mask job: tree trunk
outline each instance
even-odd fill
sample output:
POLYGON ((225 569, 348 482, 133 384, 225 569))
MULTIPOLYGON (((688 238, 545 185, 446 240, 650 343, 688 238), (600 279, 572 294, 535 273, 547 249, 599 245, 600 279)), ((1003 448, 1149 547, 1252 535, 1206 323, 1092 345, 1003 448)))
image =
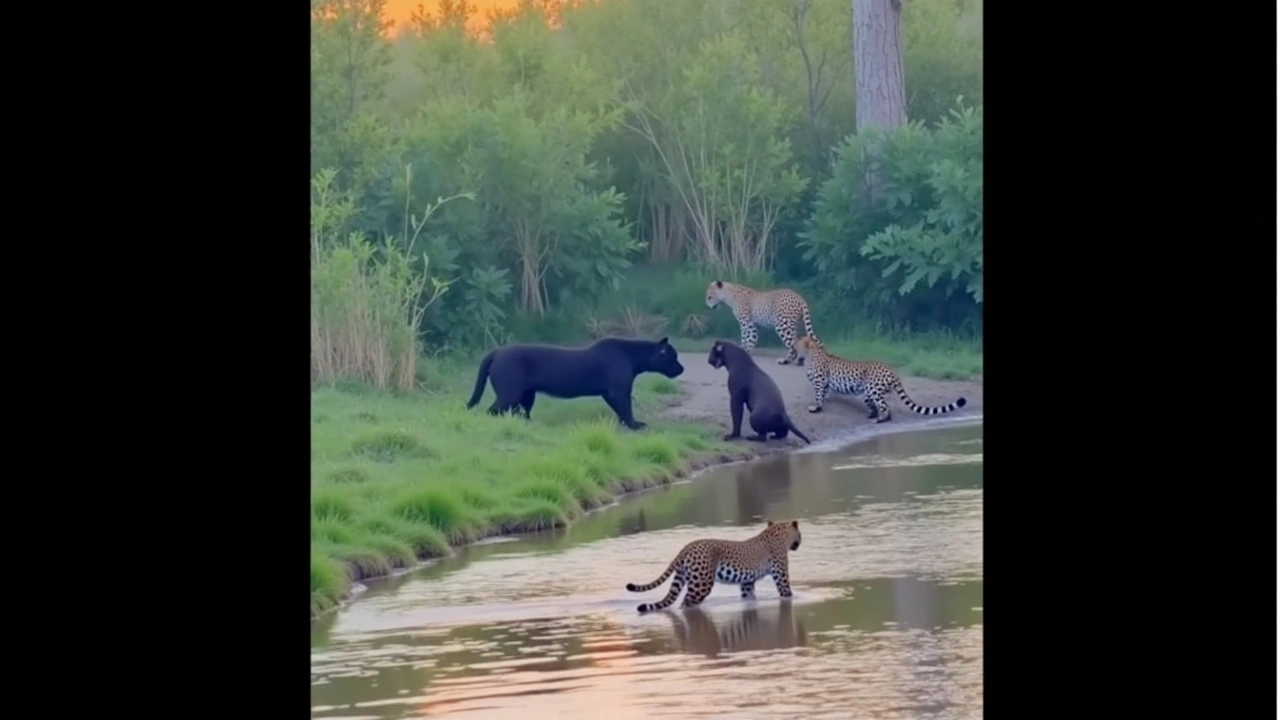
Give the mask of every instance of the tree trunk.
MULTIPOLYGON (((900 0, 852 0, 856 106, 855 128, 858 134, 868 131, 891 132, 906 123, 906 103, 900 23, 901 17, 900 0)), ((866 154, 865 199, 874 203, 881 193, 879 149, 876 144, 864 147, 866 154)))
POLYGON ((906 122, 906 103, 900 21, 901 17, 900 0, 852 0, 856 106, 855 128, 859 132, 868 129, 895 130, 906 122))
POLYGON ((546 308, 544 300, 542 280, 545 270, 542 264, 546 253, 539 243, 544 242, 541 236, 541 222, 535 229, 523 221, 517 221, 513 226, 521 269, 521 282, 520 305, 523 312, 536 314, 541 317, 545 312, 546 308))

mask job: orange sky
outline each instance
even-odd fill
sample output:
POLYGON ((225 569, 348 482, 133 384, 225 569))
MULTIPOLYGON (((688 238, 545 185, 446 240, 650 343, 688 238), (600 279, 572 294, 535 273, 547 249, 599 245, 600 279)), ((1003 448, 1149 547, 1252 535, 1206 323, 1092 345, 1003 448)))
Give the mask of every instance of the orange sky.
MULTIPOLYGON (((430 12, 435 13, 437 6, 436 0, 386 0, 385 9, 386 18, 393 21, 392 33, 396 31, 402 24, 408 21, 414 9, 421 3, 430 12)), ((471 0, 471 4, 477 8, 474 22, 482 22, 488 11, 493 8, 507 9, 518 5, 518 0, 471 0)))

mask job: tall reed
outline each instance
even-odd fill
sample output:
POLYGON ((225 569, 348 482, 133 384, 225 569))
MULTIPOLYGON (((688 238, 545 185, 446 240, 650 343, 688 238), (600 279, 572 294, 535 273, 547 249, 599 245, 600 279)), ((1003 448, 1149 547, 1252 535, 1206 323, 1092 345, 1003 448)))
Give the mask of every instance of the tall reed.
MULTIPOLYGON (((352 198, 334 188, 335 171, 325 168, 312 180, 311 229, 311 374, 313 383, 330 384, 338 380, 355 380, 379 389, 407 390, 414 388, 418 355, 418 329, 426 309, 447 290, 450 282, 429 276, 429 258, 423 253, 421 267, 414 268, 413 244, 430 216, 447 198, 429 206, 421 221, 409 215, 407 198, 405 238, 388 238, 385 246, 377 247, 357 232, 341 232, 356 210, 352 198)), ((406 189, 411 178, 411 169, 406 166, 406 189)))

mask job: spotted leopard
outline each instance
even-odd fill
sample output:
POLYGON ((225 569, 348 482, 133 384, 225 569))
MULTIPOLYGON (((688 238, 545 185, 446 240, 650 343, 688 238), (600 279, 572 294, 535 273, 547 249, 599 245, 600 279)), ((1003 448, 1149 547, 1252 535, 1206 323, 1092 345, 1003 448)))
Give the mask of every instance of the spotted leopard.
POLYGON ((814 333, 809 306, 800 294, 787 288, 759 291, 746 286, 716 280, 709 284, 706 291, 707 308, 714 309, 722 302, 729 306, 740 326, 741 334, 741 346, 751 354, 759 340, 756 325, 774 329, 788 350, 787 356, 778 360, 778 364, 785 365, 796 359, 798 365, 804 365, 803 359, 798 359, 794 346, 797 326, 802 319, 806 334, 821 344, 814 333))
POLYGON ((657 603, 642 603, 636 609, 641 613, 665 609, 673 604, 687 585, 688 590, 682 604, 685 608, 698 606, 705 600, 716 583, 739 585, 741 599, 755 599, 755 582, 767 576, 772 576, 781 598, 792 598, 788 568, 788 551, 796 551, 802 542, 797 520, 778 522, 769 521, 766 527, 754 537, 740 541, 713 539, 694 540, 683 547, 663 573, 653 582, 642 585, 627 583, 626 590, 633 592, 645 592, 656 588, 674 574, 672 583, 665 597, 657 603))
POLYGON ((806 374, 813 387, 815 403, 807 408, 810 413, 820 412, 828 392, 865 396, 864 402, 870 410, 869 418, 876 419, 878 423, 890 421, 891 415, 885 397, 887 390, 894 389, 904 404, 915 413, 927 415, 943 414, 964 407, 967 402, 964 396, 946 405, 932 407, 919 405, 910 399, 904 390, 898 373, 887 365, 878 361, 852 361, 833 355, 807 337, 803 336, 796 340, 795 346, 800 356, 809 358, 806 374))

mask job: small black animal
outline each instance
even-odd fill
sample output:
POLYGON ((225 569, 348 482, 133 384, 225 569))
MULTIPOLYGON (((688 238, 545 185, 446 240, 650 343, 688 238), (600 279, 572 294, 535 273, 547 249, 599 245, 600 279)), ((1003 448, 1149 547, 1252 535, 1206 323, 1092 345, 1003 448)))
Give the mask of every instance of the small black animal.
POLYGON ((592 396, 602 397, 624 425, 633 430, 645 428, 646 423, 636 421, 631 410, 634 379, 643 372, 655 372, 674 379, 684 372, 675 348, 664 337, 657 341, 638 339, 604 338, 584 348, 568 348, 546 345, 514 344, 492 350, 481 360, 473 394, 465 407, 473 408, 482 397, 486 381, 491 379, 496 398, 487 412, 498 415, 520 407, 528 420, 538 392, 564 399, 592 396))
POLYGON ((758 367, 749 354, 742 348, 731 342, 722 340, 714 342, 707 362, 716 368, 725 367, 728 371, 728 385, 732 423, 732 431, 723 438, 728 441, 740 437, 744 404, 750 413, 749 422, 757 437, 747 439, 764 442, 771 433, 777 439, 785 439, 789 430, 806 442, 811 442, 794 424, 786 411, 780 390, 770 376, 758 367))

